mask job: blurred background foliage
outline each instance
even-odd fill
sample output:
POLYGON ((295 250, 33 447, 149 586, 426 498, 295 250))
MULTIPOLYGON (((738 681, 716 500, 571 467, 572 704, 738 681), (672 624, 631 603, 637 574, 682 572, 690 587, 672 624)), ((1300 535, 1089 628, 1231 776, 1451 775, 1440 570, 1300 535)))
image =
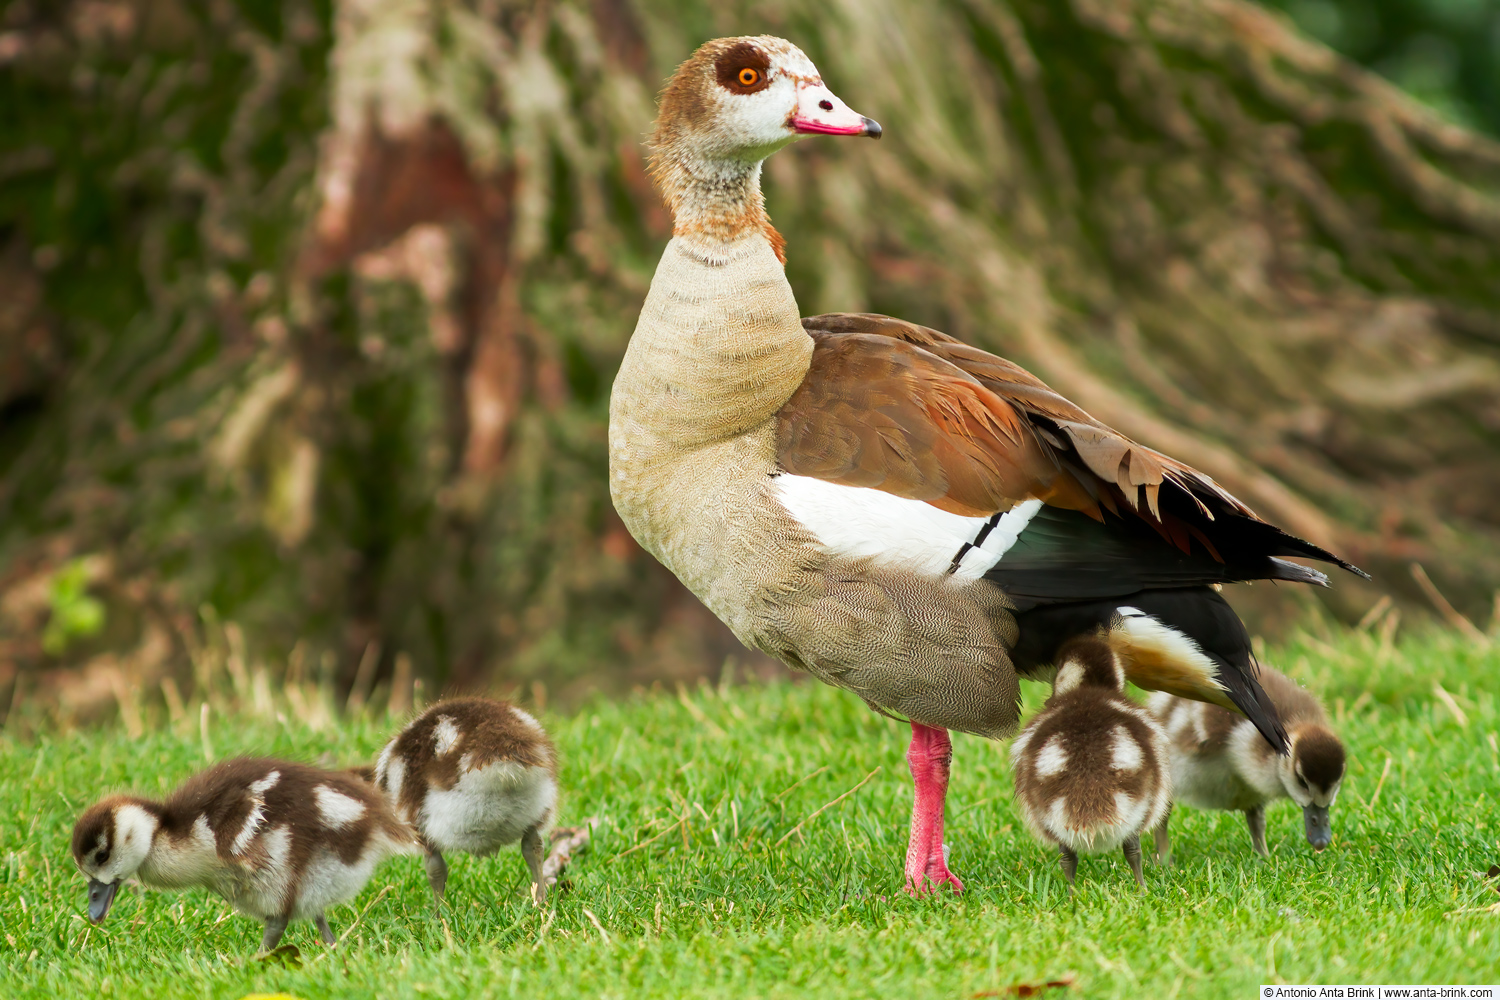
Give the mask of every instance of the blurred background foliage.
POLYGON ((767 30, 799 41, 846 100, 887 125, 883 144, 805 143, 767 164, 770 212, 789 241, 789 276, 805 311, 876 309, 934 325, 1019 360, 1122 430, 1204 468, 1270 518, 1365 563, 1378 582, 1314 596, 1264 588, 1235 597, 1262 630, 1309 612, 1356 620, 1382 597, 1429 606, 1408 566, 1420 561, 1465 614, 1487 618, 1500 563, 1500 146, 1449 122, 1496 131, 1497 3, 1477 0, 1300 3, 1279 16, 1235 0, 941 0, 535 0, 3 0, 0 4, 0 709, 28 698, 80 719, 148 698, 173 702, 210 661, 319 685, 362 702, 417 677, 442 688, 545 680, 566 693, 718 672, 727 654, 765 670, 628 537, 607 499, 604 426, 609 386, 670 225, 644 173, 642 144, 658 83, 703 38, 767 30), (1436 115, 1297 33, 1292 23, 1414 92, 1436 115))
POLYGON ((1300 29, 1346 56, 1374 70, 1456 122, 1500 136, 1500 0, 1272 0, 1270 5, 1287 13, 1300 29))

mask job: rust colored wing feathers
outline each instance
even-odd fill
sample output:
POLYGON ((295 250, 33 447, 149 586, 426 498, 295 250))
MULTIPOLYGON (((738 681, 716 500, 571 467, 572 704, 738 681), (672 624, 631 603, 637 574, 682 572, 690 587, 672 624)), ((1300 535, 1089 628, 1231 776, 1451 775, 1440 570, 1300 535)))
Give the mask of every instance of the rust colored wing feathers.
POLYGON ((1091 416, 1021 367, 935 330, 879 314, 828 314, 803 319, 810 335, 855 334, 882 337, 919 347, 959 369, 1030 419, 1034 434, 1055 448, 1074 451, 1092 476, 1117 487, 1122 500, 1137 510, 1143 502, 1156 513, 1158 489, 1166 482, 1181 488, 1205 517, 1212 519, 1216 513, 1232 513, 1254 518, 1254 512, 1203 473, 1129 439, 1091 416))
POLYGON ((785 472, 889 492, 968 516, 987 516, 1031 497, 1103 521, 1105 514, 1138 516, 1169 544, 1185 553, 1198 544, 1218 562, 1225 544, 1238 550, 1243 542, 1267 556, 1301 556, 1327 561, 1364 576, 1344 561, 1265 522, 1205 474, 1130 439, 1097 420, 1019 366, 937 331, 881 315, 840 313, 803 319, 815 346, 809 374, 778 415, 778 459, 785 472))
POLYGON ((784 471, 921 500, 954 513, 978 517, 1005 510, 1027 497, 1056 498, 1060 505, 1095 510, 1098 505, 1057 461, 1020 411, 960 367, 907 341, 859 332, 833 333, 811 330, 816 343, 811 368, 803 384, 783 408, 778 419, 778 455, 784 471))

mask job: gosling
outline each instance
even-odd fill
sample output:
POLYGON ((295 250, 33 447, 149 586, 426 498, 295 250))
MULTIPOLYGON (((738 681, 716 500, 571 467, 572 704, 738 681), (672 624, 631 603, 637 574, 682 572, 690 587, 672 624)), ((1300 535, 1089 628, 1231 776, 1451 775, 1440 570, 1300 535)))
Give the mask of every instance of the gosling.
POLYGON ((1121 847, 1138 886, 1144 888, 1139 834, 1157 824, 1169 807, 1171 791, 1165 734, 1150 714, 1125 695, 1122 664, 1106 643, 1096 638, 1080 638, 1064 644, 1057 654, 1058 667, 1052 696, 1011 746, 1011 757, 1017 804, 1028 830, 1042 843, 1057 846, 1071 893, 1080 852, 1097 853, 1121 847))
MULTIPOLYGON (((1255 853, 1268 857, 1265 836, 1265 804, 1287 796, 1303 809, 1305 838, 1317 853, 1328 847, 1332 840, 1330 810, 1336 799, 1345 769, 1345 747, 1328 725, 1324 709, 1313 695, 1274 669, 1262 665, 1259 680, 1287 729, 1289 754, 1278 756, 1248 720, 1223 708, 1158 692, 1149 699, 1148 707, 1167 732, 1175 799, 1200 809, 1243 811, 1255 853)), ((1153 831, 1158 858, 1164 866, 1170 864, 1169 811, 1153 831)))
POLYGON ((426 870, 436 902, 443 902, 448 870, 443 854, 459 850, 482 857, 519 840, 521 852, 530 872, 532 901, 539 906, 545 902, 546 888, 543 872, 543 838, 551 826, 558 795, 556 750, 541 725, 530 714, 508 703, 481 698, 460 698, 437 703, 411 722, 383 748, 375 767, 375 784, 387 795, 395 811, 415 828, 426 855, 426 870))
POLYGON ((274 950, 291 920, 312 919, 326 945, 337 943, 325 915, 326 908, 357 896, 382 860, 394 855, 418 853, 417 839, 374 788, 352 776, 287 761, 243 758, 223 762, 189 779, 163 802, 127 795, 108 796, 85 811, 73 830, 72 853, 79 870, 88 878, 88 917, 94 924, 104 921, 122 881, 135 875, 147 886, 165 889, 207 888, 224 898, 235 909, 264 923, 261 952, 274 950))

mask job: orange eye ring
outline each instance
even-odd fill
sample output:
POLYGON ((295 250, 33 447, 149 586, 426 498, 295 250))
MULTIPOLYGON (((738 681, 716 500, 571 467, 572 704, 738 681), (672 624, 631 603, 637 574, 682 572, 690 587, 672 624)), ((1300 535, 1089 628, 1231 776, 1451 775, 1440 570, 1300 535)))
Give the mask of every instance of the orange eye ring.
POLYGON ((739 70, 736 78, 738 83, 744 87, 753 87, 760 81, 761 77, 760 72, 754 68, 746 67, 739 70))

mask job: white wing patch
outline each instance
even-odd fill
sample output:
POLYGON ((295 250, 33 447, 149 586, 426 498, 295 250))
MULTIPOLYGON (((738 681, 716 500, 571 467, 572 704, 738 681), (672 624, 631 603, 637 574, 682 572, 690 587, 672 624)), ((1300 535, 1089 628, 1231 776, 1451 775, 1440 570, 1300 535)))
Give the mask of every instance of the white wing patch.
POLYGON ((453 718, 446 715, 442 715, 437 718, 437 723, 434 729, 434 743, 436 756, 444 756, 451 752, 458 741, 460 734, 453 718))
POLYGON ((1118 726, 1113 730, 1112 765, 1118 771, 1134 771, 1140 768, 1143 762, 1142 748, 1124 726, 1118 726))
POLYGON ((393 739, 383 750, 379 758, 376 769, 377 783, 382 785, 387 797, 394 802, 399 800, 405 774, 405 763, 402 758, 395 756, 393 749, 396 743, 393 739))
POLYGON ((243 855, 260 831, 265 819, 265 803, 264 794, 280 782, 280 770, 274 770, 246 786, 252 800, 252 807, 243 825, 231 845, 231 852, 236 855, 243 855))
POLYGON ((215 850, 216 844, 215 838, 206 816, 199 815, 190 831, 191 841, 199 848, 211 852, 215 850))
POLYGON ((367 808, 365 804, 326 785, 321 784, 314 787, 314 797, 324 824, 330 829, 337 830, 357 821, 365 815, 367 808))
POLYGON ((513 705, 508 707, 516 719, 539 735, 544 733, 543 728, 533 715, 518 707, 513 705))
POLYGON ((830 550, 847 557, 906 567, 935 576, 948 575, 956 558, 959 564, 951 575, 964 582, 978 579, 999 562, 1042 506, 1042 500, 1026 500, 994 518, 965 516, 949 513, 927 503, 868 488, 847 486, 809 477, 782 474, 775 477, 771 491, 788 513, 830 550))
POLYGON ((1051 737, 1043 746, 1036 759, 1036 773, 1042 777, 1049 777, 1066 770, 1069 762, 1069 757, 1063 746, 1063 737, 1059 734, 1051 737))

